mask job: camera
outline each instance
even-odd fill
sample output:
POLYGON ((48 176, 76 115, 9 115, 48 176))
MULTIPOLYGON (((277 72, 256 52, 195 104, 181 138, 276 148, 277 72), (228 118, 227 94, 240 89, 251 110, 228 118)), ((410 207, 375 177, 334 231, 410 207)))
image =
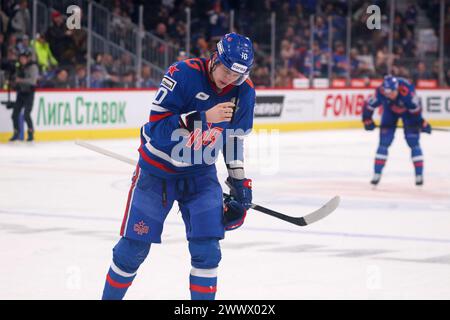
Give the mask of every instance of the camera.
POLYGON ((4 70, 7 76, 6 77, 8 80, 8 97, 7 101, 2 101, 1 104, 6 106, 7 109, 13 109, 15 104, 15 102, 10 100, 10 95, 11 87, 14 82, 16 75, 16 68, 15 61, 6 61, 1 63, 1 69, 4 70))

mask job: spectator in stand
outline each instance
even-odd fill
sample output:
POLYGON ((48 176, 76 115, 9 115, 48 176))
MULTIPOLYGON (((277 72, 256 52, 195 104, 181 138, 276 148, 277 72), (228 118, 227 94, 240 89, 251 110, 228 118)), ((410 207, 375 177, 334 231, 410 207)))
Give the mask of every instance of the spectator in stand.
POLYGON ((276 87, 280 87, 287 88, 292 87, 292 79, 290 76, 290 74, 288 68, 284 67, 280 68, 279 67, 275 80, 275 85, 276 87))
POLYGON ((159 86, 159 84, 154 81, 151 77, 151 71, 152 71, 150 66, 145 64, 145 65, 142 66, 141 75, 141 80, 140 87, 143 88, 158 88, 159 86))
POLYGON ((401 42, 402 47, 406 57, 413 57, 416 55, 415 50, 416 52, 416 47, 414 37, 414 35, 412 31, 407 29, 405 32, 404 37, 402 37, 401 42))
POLYGON ((167 29, 166 25, 162 22, 159 22, 157 26, 155 31, 155 35, 161 39, 167 41, 169 40, 169 35, 168 37, 167 29))
MULTIPOLYGON (((439 82, 440 76, 440 67, 439 60, 437 60, 433 62, 433 64, 431 72, 431 79, 438 80, 439 82)), ((444 79, 445 77, 445 70, 444 72, 444 79)))
POLYGON ((443 69, 447 71, 446 72, 444 71, 445 72, 444 75, 445 80, 447 84, 447 86, 450 86, 450 66, 449 66, 446 68, 443 69))
POLYGON ((360 75, 369 77, 374 75, 375 71, 374 60, 373 55, 371 54, 367 45, 362 45, 361 50, 362 51, 358 54, 357 58, 359 62, 359 67, 358 65, 360 75))
POLYGON ((354 77, 359 77, 362 75, 362 71, 360 67, 361 64, 358 58, 359 54, 359 52, 357 48, 352 48, 350 51, 350 68, 351 76, 354 77))
POLYGON ((65 23, 65 19, 63 15, 58 11, 53 11, 51 15, 52 19, 52 26, 48 29, 45 37, 48 41, 50 46, 51 51, 56 59, 60 65, 69 65, 73 63, 70 59, 70 52, 73 48, 73 43, 70 30, 67 30, 65 23))
POLYGON ((6 46, 6 50, 9 51, 14 50, 12 51, 18 52, 17 49, 17 36, 14 34, 10 34, 8 38, 7 44, 6 46))
POLYGON ((349 71, 349 63, 348 63, 343 43, 341 41, 337 41, 335 45, 335 50, 333 54, 333 72, 336 77, 344 77, 346 76, 348 71, 349 71))
POLYGON ((178 21, 176 24, 176 29, 175 34, 173 38, 176 44, 184 44, 185 42, 187 30, 186 32, 186 24, 182 21, 178 21))
POLYGON ((229 31, 228 24, 228 18, 226 14, 222 11, 221 2, 217 0, 213 2, 213 6, 211 10, 207 12, 209 24, 208 29, 209 33, 209 37, 212 41, 216 42, 220 40, 223 35, 229 31))
POLYGON ((121 77, 120 87, 123 88, 135 88, 136 86, 135 75, 134 70, 128 69, 121 77))
POLYGON ((210 57, 209 46, 205 38, 203 37, 199 37, 197 40, 196 45, 195 52, 196 50, 196 55, 197 57, 208 58, 210 57))
POLYGON ((49 44, 45 39, 45 35, 41 34, 36 34, 36 40, 32 40, 32 47, 36 55, 36 59, 41 73, 46 73, 49 69, 58 65, 58 62, 51 51, 49 44))
POLYGON ((284 39, 281 43, 281 50, 280 55, 282 59, 283 66, 286 67, 290 67, 292 64, 292 60, 295 54, 294 46, 293 43, 288 40, 284 39))
POLYGON ((284 35, 283 39, 285 39, 292 42, 292 40, 293 42, 296 34, 294 28, 292 26, 288 26, 284 35))
POLYGON ((3 11, 1 5, 0 8, 0 34, 6 34, 8 30, 8 26, 9 20, 8 15, 3 11))
POLYGON ((393 63, 398 65, 402 65, 405 63, 402 61, 405 56, 405 53, 402 46, 400 45, 396 45, 394 46, 393 59, 393 63))
POLYGON ((269 87, 270 85, 270 75, 269 68, 266 66, 259 66, 261 67, 256 67, 251 76, 252 81, 256 87, 269 87))
POLYGON ((62 69, 57 70, 56 75, 56 76, 50 83, 49 87, 54 88, 64 89, 68 89, 71 87, 69 81, 69 74, 67 70, 62 68, 62 69))
POLYGON ((415 5, 414 4, 410 4, 405 14, 405 24, 409 30, 410 31, 414 32, 415 25, 417 24, 417 10, 415 5))
POLYGON ((118 69, 120 65, 120 60, 114 61, 112 56, 110 54, 106 54, 98 53, 96 57, 95 69, 98 69, 102 74, 101 78, 102 80, 102 87, 112 88, 120 86, 120 75, 118 69))
POLYGON ((417 81, 420 80, 427 80, 432 79, 431 73, 428 71, 426 66, 424 62, 423 61, 419 61, 415 70, 413 71, 412 76, 412 80, 415 86, 416 84, 417 86, 417 81))
POLYGON ((86 62, 87 46, 87 31, 83 28, 79 29, 73 30, 71 35, 73 44, 76 49, 74 57, 74 62, 77 64, 85 64, 86 62))
POLYGON ((404 35, 404 31, 405 27, 404 22, 405 24, 403 17, 401 13, 397 12, 396 13, 394 19, 394 25, 393 23, 394 31, 394 39, 395 43, 398 43, 404 35))
POLYGON ((22 52, 27 51, 33 52, 33 49, 30 44, 29 36, 25 34, 22 34, 18 39, 16 46, 18 52, 22 52))
POLYGON ((70 87, 75 88, 86 88, 87 86, 87 76, 86 67, 83 65, 77 65, 75 69, 75 73, 73 77, 70 80, 70 87))
POLYGON ((3 58, 6 56, 5 51, 6 53, 5 38, 3 33, 0 33, 0 61, 3 61, 3 58))
POLYGON ((383 46, 383 47, 377 50, 376 57, 375 68, 376 66, 376 71, 378 75, 383 75, 387 74, 387 66, 389 58, 389 55, 388 50, 386 46, 383 46))
POLYGON ((122 76, 129 73, 130 70, 134 70, 133 69, 134 64, 132 60, 132 56, 127 52, 125 52, 121 55, 120 59, 116 60, 115 64, 116 70, 117 70, 119 75, 122 76))
POLYGON ((90 88, 103 88, 104 86, 104 76, 103 71, 99 66, 95 66, 91 68, 91 73, 90 88))
POLYGON ((20 37, 21 36, 30 34, 31 26, 31 22, 30 13, 28 9, 28 0, 20 0, 16 6, 14 7, 12 17, 10 21, 10 32, 15 34, 20 37))
POLYGON ((318 16, 316 18, 314 29, 314 40, 318 42, 319 46, 322 50, 327 47, 328 41, 328 26, 325 22, 323 18, 324 17, 318 16))
POLYGON ((295 54, 291 60, 291 67, 295 69, 298 72, 304 73, 305 71, 305 63, 306 57, 308 53, 308 46, 305 39, 301 38, 299 38, 296 42, 295 54))
POLYGON ((312 56, 310 51, 306 54, 304 64, 304 69, 299 71, 303 74, 308 77, 312 68, 314 77, 318 78, 326 75, 327 70, 327 66, 328 60, 327 62, 326 56, 320 49, 318 41, 314 41, 313 45, 312 56), (312 67, 312 63, 315 65, 312 67))
MULTIPOLYGON (((444 28, 444 46, 445 48, 449 48, 450 46, 450 5, 447 5, 447 11, 445 15, 444 28)), ((446 56, 449 57, 450 55, 450 54, 447 50, 446 56)), ((450 83, 448 83, 449 84, 450 86, 450 83)))
POLYGON ((119 44, 123 47, 129 48, 132 44, 131 42, 132 38, 130 34, 132 27, 132 23, 131 19, 126 10, 122 10, 121 6, 116 4, 117 5, 113 8, 112 15, 111 26, 112 36, 115 42, 119 44))

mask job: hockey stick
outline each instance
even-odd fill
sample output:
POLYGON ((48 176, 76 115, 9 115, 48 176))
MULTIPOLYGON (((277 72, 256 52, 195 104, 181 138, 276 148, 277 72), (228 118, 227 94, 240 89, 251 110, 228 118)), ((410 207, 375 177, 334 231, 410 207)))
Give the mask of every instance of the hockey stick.
MULTIPOLYGON (((402 129, 406 128, 403 126, 384 126, 376 125, 376 128, 387 128, 385 129, 393 128, 397 128, 402 129)), ((432 127, 432 132, 435 131, 450 132, 450 128, 438 128, 432 127)), ((408 129, 409 128, 416 129, 420 129, 420 127, 406 127, 408 129)))
MULTIPOLYGON (((255 210, 277 218, 291 223, 300 226, 305 226, 313 223, 324 218, 334 211, 338 207, 340 200, 340 196, 335 196, 320 208, 304 216, 300 217, 294 217, 286 215, 253 203, 252 202, 251 208, 255 210)), ((113 158, 132 165, 137 165, 136 161, 118 154, 86 142, 78 140, 74 143, 90 150, 113 158)), ((223 198, 228 198, 232 197, 229 194, 223 193, 223 198)))
MULTIPOLYGON (((320 208, 304 216, 300 217, 295 217, 283 214, 256 204, 252 203, 251 208, 258 211, 277 218, 291 223, 300 226, 305 226, 313 223, 324 218, 334 211, 338 207, 340 200, 340 196, 335 196, 320 208)), ((230 197, 230 195, 223 193, 224 198, 230 197)))

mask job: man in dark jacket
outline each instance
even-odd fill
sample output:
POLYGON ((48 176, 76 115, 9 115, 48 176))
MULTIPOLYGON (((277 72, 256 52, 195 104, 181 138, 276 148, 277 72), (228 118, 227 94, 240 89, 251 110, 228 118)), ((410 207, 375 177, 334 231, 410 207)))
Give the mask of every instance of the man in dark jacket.
POLYGON ((24 109, 24 118, 28 128, 28 136, 27 141, 33 141, 34 137, 34 130, 31 115, 34 99, 34 94, 38 76, 38 67, 31 59, 31 51, 22 51, 19 56, 19 66, 16 72, 16 77, 14 81, 17 93, 17 97, 14 106, 12 116, 14 131, 13 135, 9 141, 14 141, 19 139, 19 119, 22 109, 24 109))

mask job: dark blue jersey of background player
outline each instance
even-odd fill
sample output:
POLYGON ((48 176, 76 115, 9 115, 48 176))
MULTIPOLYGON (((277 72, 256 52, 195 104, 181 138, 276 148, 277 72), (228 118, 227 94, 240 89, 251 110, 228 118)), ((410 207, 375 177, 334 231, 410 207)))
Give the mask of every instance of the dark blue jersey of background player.
POLYGON ((375 185, 379 183, 383 169, 388 158, 388 149, 394 138, 399 118, 403 120, 404 134, 406 141, 411 149, 411 156, 415 171, 417 185, 423 185, 423 156, 419 141, 421 132, 431 133, 431 127, 422 116, 422 109, 420 101, 415 92, 415 88, 410 82, 405 79, 391 76, 386 76, 383 81, 382 85, 376 89, 375 95, 368 100, 363 108, 362 119, 366 130, 374 130, 375 126, 372 118, 374 111, 377 107, 382 107, 383 111, 380 124, 380 140, 375 159, 374 170, 374 176, 371 183, 375 185))

